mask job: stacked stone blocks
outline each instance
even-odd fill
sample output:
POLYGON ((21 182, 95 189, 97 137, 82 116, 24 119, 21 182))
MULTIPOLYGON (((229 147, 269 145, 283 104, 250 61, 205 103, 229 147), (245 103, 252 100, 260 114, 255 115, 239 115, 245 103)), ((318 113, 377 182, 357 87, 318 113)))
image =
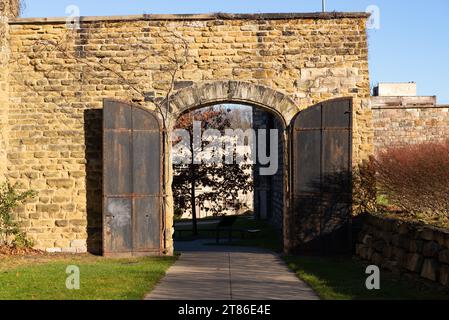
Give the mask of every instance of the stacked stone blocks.
POLYGON ((356 255, 382 268, 415 280, 425 280, 429 282, 438 283, 449 288, 449 231, 429 226, 425 226, 421 224, 403 221, 397 219, 368 215, 363 218, 363 226, 357 237, 356 251, 356 255))

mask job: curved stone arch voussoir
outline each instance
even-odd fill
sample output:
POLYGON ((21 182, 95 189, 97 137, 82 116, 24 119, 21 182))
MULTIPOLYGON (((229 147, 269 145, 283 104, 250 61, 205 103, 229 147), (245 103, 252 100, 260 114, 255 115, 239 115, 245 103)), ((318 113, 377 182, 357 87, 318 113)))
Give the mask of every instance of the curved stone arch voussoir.
POLYGON ((294 102, 289 96, 265 86, 239 81, 214 81, 212 82, 201 82, 188 87, 183 88, 175 92, 170 99, 170 112, 175 118, 188 111, 220 103, 241 103, 260 107, 279 116, 287 126, 299 110, 298 106, 294 102))

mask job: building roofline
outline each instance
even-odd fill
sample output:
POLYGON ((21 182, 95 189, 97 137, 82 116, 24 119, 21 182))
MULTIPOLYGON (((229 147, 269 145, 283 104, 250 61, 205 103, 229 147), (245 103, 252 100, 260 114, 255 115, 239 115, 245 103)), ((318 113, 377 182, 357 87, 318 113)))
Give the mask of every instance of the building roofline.
MULTIPOLYGON (((316 19, 330 20, 331 19, 356 18, 368 18, 371 14, 363 12, 330 12, 328 13, 268 13, 246 14, 220 13, 196 14, 150 14, 132 15, 110 16, 84 16, 80 17, 80 22, 110 22, 133 21, 140 21, 151 20, 155 21, 178 20, 261 20, 316 19)), ((53 24, 66 23, 68 17, 47 17, 45 18, 13 18, 9 20, 9 24, 53 24)))

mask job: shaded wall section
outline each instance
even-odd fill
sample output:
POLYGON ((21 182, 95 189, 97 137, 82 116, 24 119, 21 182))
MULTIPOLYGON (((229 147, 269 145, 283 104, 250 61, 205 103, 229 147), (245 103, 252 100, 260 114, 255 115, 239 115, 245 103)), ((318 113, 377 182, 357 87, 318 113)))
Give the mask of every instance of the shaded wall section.
MULTIPOLYGON (((278 147, 277 154, 278 168, 275 174, 270 176, 263 176, 259 174, 260 165, 258 162, 254 167, 253 175, 254 179, 254 209, 256 218, 268 220, 282 235, 283 227, 284 193, 284 156, 283 133, 284 131, 282 122, 277 117, 270 113, 264 111, 257 108, 253 108, 253 126, 256 131, 259 129, 263 130, 267 130, 267 138, 269 135, 269 130, 272 129, 278 130, 278 147)), ((266 149, 269 153, 271 140, 267 139, 267 145, 266 149)))

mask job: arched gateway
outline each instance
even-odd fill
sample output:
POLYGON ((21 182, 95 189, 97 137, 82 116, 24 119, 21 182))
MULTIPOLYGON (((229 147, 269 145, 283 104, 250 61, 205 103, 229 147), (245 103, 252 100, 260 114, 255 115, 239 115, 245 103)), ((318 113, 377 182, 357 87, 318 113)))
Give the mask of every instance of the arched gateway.
POLYGON ((166 141, 161 141, 162 122, 150 110, 170 95, 168 118, 172 121, 183 112, 205 106, 228 102, 249 105, 275 114, 283 129, 283 177, 278 173, 271 181, 283 181, 284 201, 280 205, 280 192, 276 192, 276 225, 283 225, 284 247, 287 251, 331 249, 329 244, 346 243, 345 220, 335 216, 336 211, 347 217, 349 175, 334 172, 350 173, 352 148, 352 164, 356 165, 373 153, 373 131, 370 95, 366 23, 369 15, 365 13, 297 13, 153 15, 82 17, 77 32, 67 26, 67 18, 16 18, 17 12, 6 6, 0 12, 0 29, 2 46, 6 54, 0 61, 1 84, 0 89, 0 178, 36 191, 40 195, 25 207, 18 209, 16 217, 22 229, 38 248, 52 252, 86 252, 112 254, 149 254, 170 253, 172 249, 172 207, 169 164, 158 162, 166 157, 166 141), (107 98, 131 102, 137 106, 112 101, 107 98), (352 98, 353 111, 347 113, 352 98), (338 177, 343 179, 343 183, 335 183, 338 177), (351 97, 336 101, 332 98, 351 97))
MULTIPOLYGON (((323 102, 300 111, 291 98, 282 93, 263 86, 241 81, 218 81, 197 84, 178 90, 163 105, 169 106, 169 116, 173 119, 187 111, 219 103, 241 103, 262 108, 280 117, 284 125, 284 191, 283 226, 284 250, 288 252, 297 251, 326 252, 344 251, 350 249, 350 228, 352 147, 352 98, 342 98, 323 102)), ((171 174, 169 158, 169 150, 163 150, 163 136, 160 117, 157 112, 143 109, 139 106, 113 100, 104 100, 103 180, 104 250, 105 255, 163 253, 172 252, 172 221, 170 184, 163 182, 172 180, 166 176, 171 174)))

